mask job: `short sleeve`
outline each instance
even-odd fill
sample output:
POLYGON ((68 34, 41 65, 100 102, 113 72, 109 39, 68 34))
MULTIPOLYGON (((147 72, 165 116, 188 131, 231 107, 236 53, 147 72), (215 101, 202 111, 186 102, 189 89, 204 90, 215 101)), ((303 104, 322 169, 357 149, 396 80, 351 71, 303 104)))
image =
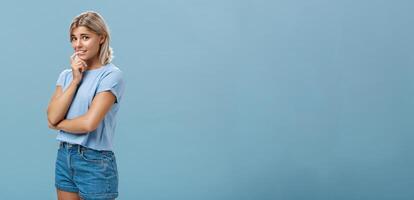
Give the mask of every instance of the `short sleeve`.
POLYGON ((65 83, 66 77, 68 70, 65 70, 61 72, 56 83, 56 86, 61 86, 63 87, 65 83))
POLYGON ((112 71, 102 78, 99 84, 97 89, 96 94, 101 93, 99 92, 110 91, 116 98, 115 104, 121 102, 124 91, 125 84, 124 83, 122 71, 116 70, 118 71, 112 71))

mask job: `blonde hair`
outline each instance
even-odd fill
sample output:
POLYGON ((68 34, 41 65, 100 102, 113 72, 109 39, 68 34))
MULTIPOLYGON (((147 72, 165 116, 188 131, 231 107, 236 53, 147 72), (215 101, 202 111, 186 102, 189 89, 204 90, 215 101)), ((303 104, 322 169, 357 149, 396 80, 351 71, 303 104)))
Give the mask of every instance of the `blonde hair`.
POLYGON ((105 65, 111 62, 113 58, 113 51, 111 47, 109 45, 110 40, 110 36, 109 29, 105 22, 103 18, 99 13, 92 11, 86 11, 75 17, 72 21, 71 26, 70 24, 69 36, 70 36, 74 28, 76 28, 80 26, 83 26, 96 33, 99 35, 104 36, 105 38, 104 42, 100 45, 99 55, 99 59, 102 65, 105 65))

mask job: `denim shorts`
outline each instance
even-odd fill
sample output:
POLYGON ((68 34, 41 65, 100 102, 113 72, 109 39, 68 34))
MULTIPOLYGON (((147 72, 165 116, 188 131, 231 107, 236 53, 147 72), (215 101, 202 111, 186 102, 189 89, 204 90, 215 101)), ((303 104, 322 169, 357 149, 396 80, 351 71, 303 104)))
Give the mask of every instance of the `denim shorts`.
POLYGON ((55 185, 57 189, 65 191, 78 193, 81 198, 87 200, 100 200, 115 199, 118 195, 118 177, 117 166, 115 156, 112 151, 101 151, 95 150, 75 144, 70 144, 65 142, 61 142, 58 150, 55 168, 55 185))

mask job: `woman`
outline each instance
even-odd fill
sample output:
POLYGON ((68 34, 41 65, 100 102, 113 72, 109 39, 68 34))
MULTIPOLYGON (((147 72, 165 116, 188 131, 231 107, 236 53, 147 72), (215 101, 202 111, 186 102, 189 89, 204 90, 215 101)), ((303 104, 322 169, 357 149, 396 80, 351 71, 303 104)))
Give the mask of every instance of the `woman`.
POLYGON ((124 91, 124 83, 121 70, 112 64, 112 50, 109 45, 110 39, 109 30, 102 16, 95 12, 89 11, 81 14, 74 18, 70 26, 70 39, 74 52, 70 59, 71 69, 66 69, 60 74, 56 84, 56 89, 48 105, 47 114, 49 127, 58 130, 57 139, 60 143, 56 161, 55 176, 55 184, 59 200, 86 199, 115 199, 118 195, 118 175, 115 157, 113 150, 113 140, 116 123, 116 116, 124 91))

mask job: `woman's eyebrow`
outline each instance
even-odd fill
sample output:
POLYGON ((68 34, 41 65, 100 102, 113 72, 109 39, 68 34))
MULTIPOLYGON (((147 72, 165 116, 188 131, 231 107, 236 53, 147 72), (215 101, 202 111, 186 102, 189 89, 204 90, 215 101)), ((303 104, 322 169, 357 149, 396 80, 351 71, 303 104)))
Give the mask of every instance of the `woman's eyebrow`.
MULTIPOLYGON (((82 34, 79 35, 81 36, 88 36, 90 35, 86 33, 82 33, 82 34)), ((72 34, 71 33, 71 37, 76 37, 76 35, 72 34)))

